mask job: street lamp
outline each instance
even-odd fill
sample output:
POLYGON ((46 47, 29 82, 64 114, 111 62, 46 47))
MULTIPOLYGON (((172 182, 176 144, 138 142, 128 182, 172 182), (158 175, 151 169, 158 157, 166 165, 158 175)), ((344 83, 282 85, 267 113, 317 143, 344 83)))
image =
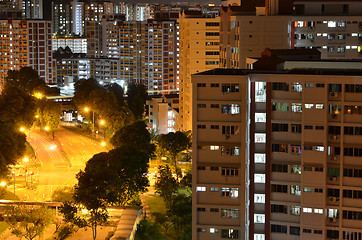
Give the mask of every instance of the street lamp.
MULTIPOLYGON (((93 133, 95 136, 95 130, 94 115, 94 111, 92 111, 92 116, 93 122, 92 120, 93 126, 93 133)), ((84 108, 85 112, 89 112, 90 109, 87 107, 84 108)))
POLYGON ((47 125, 44 129, 44 130, 49 131, 49 127, 47 125))
POLYGON ((15 176, 15 171, 10 172, 14 175, 14 184, 13 182, 14 189, 14 193, 13 200, 15 201, 16 200, 15 187, 15 179, 16 181, 15 176))
POLYGON ((34 94, 34 95, 37 99, 41 99, 43 97, 42 93, 38 93, 40 92, 34 94))
POLYGON ((23 127, 22 126, 19 130, 21 131, 19 132, 25 132, 25 128, 23 127))
POLYGON ((25 164, 25 177, 26 187, 28 185, 27 182, 27 162, 30 160, 26 157, 24 157, 23 161, 25 164))
POLYGON ((101 146, 105 146, 107 144, 105 142, 101 142, 101 146))
POLYGON ((1 187, 5 187, 6 186, 6 182, 4 181, 3 180, 0 184, 1 187))

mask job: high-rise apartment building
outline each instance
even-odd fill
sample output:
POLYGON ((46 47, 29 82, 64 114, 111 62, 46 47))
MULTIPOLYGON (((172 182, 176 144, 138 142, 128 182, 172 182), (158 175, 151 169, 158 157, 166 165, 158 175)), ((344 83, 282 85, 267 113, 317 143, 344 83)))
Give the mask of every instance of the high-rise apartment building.
POLYGON ((257 1, 255 3, 245 2, 238 6, 232 6, 222 7, 221 15, 220 48, 220 68, 246 68, 245 58, 250 57, 258 57, 260 52, 265 48, 275 48, 279 49, 296 48, 317 48, 322 54, 322 59, 360 59, 362 55, 360 43, 362 38, 361 26, 362 22, 359 16, 362 14, 362 5, 360 1, 347 1, 339 3, 327 1, 298 1, 281 0, 277 1, 265 1, 266 5, 257 1))
POLYGON ((4 78, 6 77, 9 70, 18 70, 22 67, 30 67, 36 70, 41 78, 45 80, 49 84, 55 83, 53 76, 53 69, 51 29, 51 22, 39 20, 13 20, 0 20, 0 34, 2 37, 0 52, 1 58, 0 82, 3 82, 4 78))
POLYGON ((204 15, 200 12, 196 11, 185 11, 180 14, 179 23, 179 42, 180 46, 179 61, 179 78, 180 112, 179 120, 180 128, 184 130, 191 130, 192 122, 192 95, 191 74, 193 74, 218 67, 219 63, 219 50, 220 18, 212 16, 204 15))
POLYGON ((75 36, 67 37, 61 37, 53 36, 52 39, 52 50, 55 51, 59 48, 61 47, 65 49, 67 47, 69 47, 73 54, 74 53, 82 53, 86 54, 87 52, 87 40, 86 38, 74 37, 75 36))
POLYGON ((256 70, 217 69, 192 76, 193 93, 193 239, 226 239, 224 238, 257 240, 272 239, 361 239, 362 231, 361 223, 362 209, 360 193, 362 189, 360 156, 362 117, 361 108, 362 64, 358 62, 328 61, 314 60, 309 61, 283 61, 273 56, 268 61, 275 62, 279 70, 270 71, 256 70))
MULTIPOLYGON (((43 19, 43 0, 21 0, 21 8, 23 13, 23 17, 27 19, 43 19)), ((46 1, 48 0, 44 0, 46 1)))

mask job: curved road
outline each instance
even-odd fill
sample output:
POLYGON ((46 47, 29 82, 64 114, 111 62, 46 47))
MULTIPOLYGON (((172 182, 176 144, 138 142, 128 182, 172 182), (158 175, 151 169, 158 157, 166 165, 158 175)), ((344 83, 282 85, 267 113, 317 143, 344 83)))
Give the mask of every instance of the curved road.
MULTIPOLYGON (((38 181, 38 186, 36 190, 32 190, 16 185, 16 193, 20 198, 21 200, 30 201, 49 201, 54 190, 59 187, 68 186, 73 186, 76 182, 76 174, 85 167, 85 163, 96 153, 107 151, 100 143, 91 139, 75 133, 60 126, 55 135, 55 140, 51 140, 50 134, 47 139, 44 133, 37 130, 30 130, 27 134, 27 139, 32 146, 36 153, 36 159, 32 158, 28 163, 29 166, 40 165, 40 167, 34 170, 33 181, 38 181)), ((12 192, 12 187, 7 189, 12 192)))

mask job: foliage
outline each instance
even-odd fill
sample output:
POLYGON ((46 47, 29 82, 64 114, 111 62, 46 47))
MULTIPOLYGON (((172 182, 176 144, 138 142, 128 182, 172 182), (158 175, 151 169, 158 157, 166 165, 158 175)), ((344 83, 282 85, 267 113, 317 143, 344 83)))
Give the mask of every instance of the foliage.
POLYGON ((62 224, 57 229, 55 233, 55 237, 52 239, 57 240, 64 240, 68 238, 74 234, 77 230, 77 227, 75 225, 69 224, 62 224))
POLYGON ((87 226, 87 222, 85 218, 79 214, 78 213, 80 209, 78 209, 77 205, 73 202, 64 202, 62 207, 60 208, 60 212, 63 216, 66 222, 78 227, 78 228, 82 228, 86 226, 87 226))
POLYGON ((82 79, 75 82, 75 87, 74 102, 78 108, 79 109, 83 108, 84 106, 88 104, 90 93, 94 90, 99 90, 103 88, 101 87, 103 86, 99 85, 98 81, 92 78, 88 78, 90 79, 82 79))
POLYGON ((66 187, 60 187, 55 190, 52 194, 51 198, 53 202, 63 202, 61 203, 69 202, 73 201, 74 188, 69 186, 64 186, 66 187))
POLYGON ((6 214, 5 220, 9 225, 12 230, 12 234, 20 238, 20 239, 24 237, 28 240, 34 239, 42 234, 45 230, 52 222, 54 218, 53 212, 49 209, 43 206, 31 205, 20 205, 15 207, 15 209, 8 210, 6 214))
POLYGON ((157 139, 157 144, 159 148, 163 151, 167 152, 168 155, 172 162, 172 165, 175 171, 177 179, 177 183, 179 178, 182 175, 180 170, 177 165, 177 156, 181 151, 188 150, 191 146, 191 142, 190 138, 186 132, 176 131, 178 132, 171 132, 167 134, 160 134, 157 139))
POLYGON ((5 79, 5 83, 4 90, 6 91, 8 87, 13 87, 20 88, 25 91, 29 94, 31 95, 36 91, 44 92, 44 91, 47 87, 45 81, 39 77, 37 71, 29 67, 24 67, 19 70, 14 70, 8 71, 7 77, 5 79))
POLYGON ((150 155, 154 152, 155 148, 155 147, 151 142, 151 138, 150 133, 146 128, 146 124, 142 121, 137 121, 132 124, 124 127, 117 131, 110 141, 113 146, 118 147, 126 146, 128 145, 133 146, 139 150, 147 153, 150 155))
POLYGON ((54 140, 54 135, 59 125, 60 121, 60 117, 62 116, 62 112, 60 104, 50 100, 43 99, 38 101, 38 113, 37 115, 39 116, 36 122, 39 127, 43 128, 47 126, 51 132, 54 140))
POLYGON ((167 211, 167 213, 170 217, 172 220, 178 239, 182 239, 185 232, 187 233, 187 229, 191 227, 192 219, 192 198, 191 196, 187 196, 183 194, 178 195, 174 196, 173 195, 171 203, 167 211))
POLYGON ((148 157, 147 153, 142 152, 133 147, 125 146, 113 150, 107 153, 102 153, 94 155, 87 163, 84 171, 80 171, 77 175, 78 183, 75 187, 75 191, 74 198, 77 203, 81 204, 89 211, 91 216, 89 221, 93 231, 93 236, 96 237, 96 231, 97 225, 103 222, 107 219, 107 214, 106 207, 110 204, 115 204, 124 206, 130 203, 135 195, 145 191, 148 184, 148 178, 143 174, 147 171, 148 163, 148 157))
POLYGON ((18 128, 25 126, 25 127, 29 127, 33 124, 34 120, 36 106, 35 102, 35 98, 33 97, 23 90, 17 87, 8 87, 3 90, 0 96, 0 119, 4 121, 10 121, 17 124, 18 128))
POLYGON ((186 188, 187 188, 191 189, 192 187, 192 175, 191 171, 187 172, 186 173, 182 179, 181 178, 180 185, 182 186, 186 188))
POLYGON ((135 240, 156 240, 154 239, 161 240, 166 240, 166 238, 161 234, 160 230, 160 226, 156 223, 150 221, 146 219, 142 219, 144 220, 141 220, 137 227, 137 230, 135 240))
POLYGON ((146 101, 148 98, 147 88, 145 85, 141 84, 132 83, 130 84, 129 84, 127 93, 128 99, 128 105, 130 110, 133 114, 136 120, 137 119, 141 119, 145 110, 145 105, 146 101))
POLYGON ((131 123, 133 120, 132 114, 130 112, 127 108, 123 98, 123 88, 116 84, 113 84, 104 88, 94 79, 91 78, 87 80, 80 80, 76 82, 75 89, 74 101, 78 109, 83 109, 87 106, 93 113, 91 114, 85 113, 84 114, 87 118, 92 116, 90 115, 95 114, 95 123, 97 126, 97 118, 100 117, 106 122, 106 132, 107 138, 111 138, 113 134, 126 125, 131 123))
POLYGON ((173 195, 173 194, 177 192, 178 185, 175 179, 172 175, 171 169, 170 169, 168 165, 160 165, 158 168, 158 173, 155 184, 155 191, 160 194, 161 198, 162 196, 168 205, 173 195))
POLYGON ((13 124, 9 122, 4 122, 0 120, 0 175, 1 179, 6 178, 9 172, 8 166, 16 163, 18 159, 22 157, 25 151, 26 147, 26 134, 19 132, 19 129, 13 124))

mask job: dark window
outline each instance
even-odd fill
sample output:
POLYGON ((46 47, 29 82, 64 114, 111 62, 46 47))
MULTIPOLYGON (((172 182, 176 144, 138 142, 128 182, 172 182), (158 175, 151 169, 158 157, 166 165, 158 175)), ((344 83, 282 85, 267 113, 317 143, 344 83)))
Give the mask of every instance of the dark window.
POLYGON ((289 84, 288 84, 284 82, 276 82, 272 83, 272 90, 288 91, 289 91, 289 84))
POLYGON ((271 204, 271 213, 282 213, 287 214, 287 207, 288 206, 284 205, 271 204))
POLYGON ((288 132, 288 124, 276 123, 272 123, 272 131, 277 132, 288 132))
POLYGON ((288 226, 284 225, 271 224, 271 232, 280 233, 285 233, 286 235, 287 231, 287 227, 288 226))
POLYGON ((281 172, 288 173, 288 165, 280 164, 272 164, 272 172, 281 172))
POLYGON ((328 129, 328 134, 339 135, 340 135, 341 129, 341 127, 339 126, 329 126, 328 129))
POLYGON ((300 227, 290 226, 290 235, 300 235, 300 227))
POLYGON ((271 192, 277 192, 284 193, 288 193, 288 186, 286 185, 272 184, 271 187, 271 192))

